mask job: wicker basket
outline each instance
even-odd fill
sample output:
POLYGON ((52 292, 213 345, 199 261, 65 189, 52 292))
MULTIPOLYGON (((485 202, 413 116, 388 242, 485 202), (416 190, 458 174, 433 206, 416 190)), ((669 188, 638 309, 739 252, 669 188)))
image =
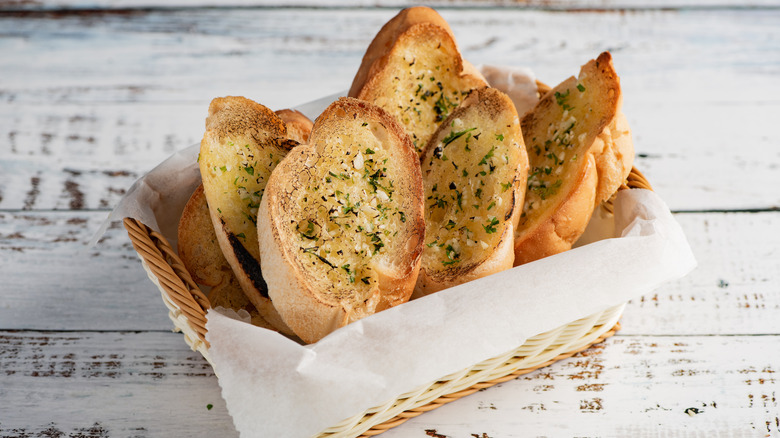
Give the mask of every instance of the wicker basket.
MULTIPOLYGON (((518 348, 405 393, 381 405, 373 407, 321 432, 318 437, 367 437, 377 435, 423 413, 477 391, 515 378, 571 356, 613 335, 619 328, 618 321, 625 305, 620 305, 530 338, 518 348)), ((149 277, 160 289, 163 301, 170 311, 169 315, 177 330, 183 332, 186 342, 193 350, 197 350, 211 363, 206 338, 206 312, 210 307, 208 299, 193 280, 175 251, 163 236, 135 219, 125 217, 124 225, 149 277)), ((639 188, 652 189, 644 176, 634 167, 622 189, 639 188)), ((600 207, 612 212, 611 200, 600 207)))

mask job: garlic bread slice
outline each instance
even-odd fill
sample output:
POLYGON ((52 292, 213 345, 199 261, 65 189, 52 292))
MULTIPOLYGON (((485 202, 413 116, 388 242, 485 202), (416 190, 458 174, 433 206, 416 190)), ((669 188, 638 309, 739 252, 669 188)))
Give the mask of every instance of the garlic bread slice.
POLYGON ((256 220, 258 207, 271 171, 297 142, 287 139, 287 128, 280 118, 266 107, 243 97, 215 98, 210 104, 204 137, 201 143, 199 165, 210 214, 219 245, 245 294, 263 317, 282 332, 289 332, 276 311, 269 297, 260 267, 256 220))
POLYGON ((200 185, 191 196, 184 209, 179 222, 177 251, 187 270, 197 284, 210 287, 208 298, 212 308, 220 306, 238 311, 242 309, 247 311, 251 317, 251 324, 272 330, 277 330, 263 318, 247 298, 237 280, 231 268, 220 249, 210 216, 202 184, 200 185))
POLYGON ((285 124, 287 132, 287 138, 302 144, 308 143, 309 138, 314 123, 307 117, 299 111, 290 109, 275 110, 275 113, 285 124))
POLYGON ((258 211, 258 229, 262 267, 272 300, 285 322, 304 342, 315 342, 337 328, 409 299, 418 274, 424 234, 422 191, 419 161, 403 128, 385 111, 366 102, 351 98, 342 98, 329 106, 316 121, 308 144, 294 148, 272 173, 258 211))
POLYGON ((632 166, 634 153, 630 130, 622 110, 622 96, 619 78, 614 69, 611 55, 607 51, 582 67, 578 78, 570 77, 546 94, 531 112, 526 114, 521 123, 530 164, 526 195, 520 222, 515 235, 515 266, 570 249, 583 232, 596 206, 611 197, 625 180, 632 166))
POLYGON ((414 295, 418 297, 511 268, 514 260, 514 230, 519 220, 528 169, 528 161, 518 115, 510 98, 493 87, 472 92, 438 129, 429 143, 422 160, 422 172, 424 184, 426 233, 422 264, 414 295))
MULTIPOLYGON (((244 309, 250 314, 253 325, 281 332, 289 336, 294 334, 281 320, 276 311, 271 318, 277 325, 272 325, 263 318, 245 294, 234 274, 219 245, 204 192, 202 183, 193 193, 185 206, 178 227, 178 254, 195 282, 201 285, 210 287, 208 297, 212 307, 220 306, 236 310, 244 309)), ((313 124, 309 119, 298 111, 285 109, 275 111, 285 124, 288 138, 302 143, 307 141, 313 124)))
POLYGON ((421 155, 430 138, 440 124, 471 90, 486 87, 487 83, 472 66, 462 59, 451 30, 445 21, 433 9, 422 7, 405 9, 383 26, 368 48, 348 95, 374 103, 391 113, 407 130, 417 153, 421 155))

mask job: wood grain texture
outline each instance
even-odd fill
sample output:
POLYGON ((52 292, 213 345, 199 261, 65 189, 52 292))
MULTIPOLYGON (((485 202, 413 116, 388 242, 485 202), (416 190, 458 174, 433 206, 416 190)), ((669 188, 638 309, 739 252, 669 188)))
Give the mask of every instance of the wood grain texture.
POLYGON ((61 436, 103 437, 110 436, 143 437, 168 436, 174 431, 176 436, 236 436, 211 367, 198 353, 191 352, 176 333, 106 333, 0 332, 0 400, 0 437, 61 436))
MULTIPOLYGON (((229 4, 200 0, 175 0, 161 4, 144 0, 0 0, 0 401, 0 437, 79 437, 236 436, 211 367, 172 329, 158 291, 148 279, 121 225, 110 228, 97 248, 84 245, 133 181, 174 152, 200 141, 209 100, 219 95, 244 95, 278 110, 346 89, 372 36, 408 0, 324 0, 294 0, 285 7, 267 0, 234 0, 229 4)), ((732 1, 534 0, 526 1, 433 0, 452 27, 466 56, 471 62, 528 66, 550 86, 577 72, 580 65, 604 50, 612 51, 624 90, 624 108, 635 137, 636 163, 677 215, 700 265, 684 279, 667 284, 627 305, 619 335, 588 352, 427 413, 382 436, 393 437, 670 436, 780 437, 778 365, 780 361, 780 233, 780 149, 776 121, 780 100, 775 82, 780 72, 780 9, 774 0, 732 1)))
MULTIPOLYGON (((604 344, 549 367, 459 400, 415 419, 384 435, 390 437, 424 437, 434 430, 441 436, 460 437, 583 436, 770 436, 779 432, 777 395, 779 391, 777 336, 617 336, 604 344), (728 354, 733 360, 712 360, 728 354)), ((235 436, 214 376, 207 362, 180 342, 178 335, 162 333, 7 332, 0 332, 0 424, 0 436, 34 436, 50 429, 69 434, 80 432, 87 436, 164 436, 173 429, 181 436, 235 436)))
POLYGON ((620 335, 602 345, 571 359, 490 389, 485 390, 412 420, 383 436, 392 438, 424 436, 495 438, 538 436, 598 436, 602 437, 699 436, 749 437, 776 436, 780 431, 780 404, 777 398, 780 386, 777 375, 780 356, 776 348, 778 336, 756 337, 640 337, 620 335), (734 360, 716 360, 725 355, 731 356, 734 360))
POLYGON ((119 224, 110 229, 96 248, 85 245, 107 216, 106 212, 58 213, 0 213, 0 276, 3 280, 0 296, 0 329, 101 330, 171 330, 173 326, 169 320, 158 289, 149 281, 123 227, 119 224))
MULTIPOLYGON (((172 327, 157 289, 148 279, 123 229, 117 226, 109 230, 100 243, 92 249, 85 245, 107 215, 103 212, 0 212, 0 278, 4 279, 0 301, 0 329, 91 330, 168 330, 172 327), (40 275, 42 266, 47 266, 47 275, 40 275)), ((780 247, 776 231, 780 216, 777 211, 751 214, 721 213, 676 214, 699 262, 699 267, 682 280, 668 283, 649 295, 633 300, 625 309, 622 333, 647 335, 780 334, 780 295, 776 292, 780 278, 780 247)))
MULTIPOLYGON (((114 205, 130 182, 170 154, 201 139, 206 106, 212 97, 235 94, 248 96, 274 109, 291 106, 346 89, 370 39, 395 10, 287 9, 240 9, 132 10, 121 13, 17 16, 0 14, 0 46, 5 54, 0 61, 0 114, 4 122, 0 124, 0 209, 96 209, 114 205)), ((625 90, 625 111, 634 133, 638 164, 674 210, 772 209, 780 207, 780 195, 772 187, 780 182, 778 140, 773 115, 780 111, 780 96, 774 84, 780 61, 775 42, 780 35, 780 9, 618 11, 563 13, 535 10, 480 10, 444 9, 441 14, 450 22, 466 55, 472 62, 530 66, 544 80, 552 85, 577 71, 580 65, 603 50, 611 50, 625 90)))
MULTIPOLYGON (((289 0, 282 2, 275 0, 232 0, 228 2, 215 2, 211 0, 168 0, 164 5, 150 0, 49 0, 41 1, 19 0, 4 0, 0 5, 0 11, 58 11, 104 9, 112 10, 130 8, 161 8, 225 7, 242 8, 305 7, 316 8, 324 7, 341 8, 389 7, 394 8, 417 6, 420 2, 412 0, 289 0)), ((768 7, 777 6, 772 0, 754 0, 747 2, 732 0, 711 0, 704 2, 693 0, 667 0, 650 2, 634 0, 435 0, 426 2, 426 5, 445 8, 458 7, 496 7, 519 8, 538 8, 569 11, 584 10, 688 8, 768 7)))

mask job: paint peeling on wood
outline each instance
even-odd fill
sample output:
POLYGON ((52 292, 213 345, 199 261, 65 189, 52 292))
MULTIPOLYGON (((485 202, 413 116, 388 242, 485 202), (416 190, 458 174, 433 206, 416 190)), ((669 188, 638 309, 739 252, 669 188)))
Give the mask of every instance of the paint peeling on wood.
MULTIPOLYGON (((0 12, 0 42, 5 50, 0 67, 4 74, 0 102, 0 221, 0 328, 27 329, 0 333, 0 436, 168 436, 173 429, 183 436, 236 436, 211 368, 174 333, 156 288, 148 281, 120 224, 114 224, 96 249, 82 246, 135 179, 175 151, 199 141, 209 99, 226 93, 247 95, 277 110, 345 89, 376 29, 395 12, 389 9, 215 8, 171 11, 137 8, 138 0, 113 1, 106 12, 80 1, 44 6, 29 0, 0 0, 0 8, 39 9, 17 15, 0 12), (83 57, 88 47, 91 66, 71 62, 83 57), (75 3, 82 11, 39 11, 68 8, 75 3), (169 415, 173 410, 197 415, 169 415)), ((551 85, 575 72, 580 60, 612 48, 626 94, 624 110, 635 133, 636 163, 671 207, 680 211, 762 209, 759 213, 690 213, 677 215, 699 260, 699 269, 683 280, 671 283, 627 305, 621 332, 603 345, 546 368, 473 395, 412 420, 382 436, 497 437, 494 429, 517 424, 524 435, 643 436, 703 435, 780 436, 777 366, 780 258, 775 236, 780 198, 772 184, 743 185, 745 173, 759 181, 774 181, 780 164, 773 118, 780 105, 765 96, 774 86, 775 59, 766 58, 780 34, 778 10, 722 7, 625 12, 606 9, 617 2, 583 2, 578 14, 534 10, 449 8, 443 11, 471 62, 525 64, 551 85), (712 129, 690 130, 691 113, 712 129), (730 123, 711 125, 728 113, 730 123)))

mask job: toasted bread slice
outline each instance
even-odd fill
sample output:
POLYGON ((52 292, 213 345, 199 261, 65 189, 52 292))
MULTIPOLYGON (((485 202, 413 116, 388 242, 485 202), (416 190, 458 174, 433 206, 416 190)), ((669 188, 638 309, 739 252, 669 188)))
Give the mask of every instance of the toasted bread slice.
POLYGON ((610 197, 624 181, 631 169, 634 153, 629 127, 621 110, 622 96, 619 79, 614 69, 611 55, 607 51, 582 67, 578 78, 570 77, 545 95, 531 112, 525 115, 521 123, 530 164, 526 195, 520 222, 515 237, 515 266, 570 249, 572 245, 583 232, 596 206, 610 197))
POLYGON ((220 306, 238 311, 242 309, 247 311, 251 317, 252 324, 272 330, 277 330, 263 318, 247 298, 237 281, 231 268, 220 249, 211 219, 202 185, 200 185, 191 196, 183 211, 178 228, 178 253, 187 270, 195 282, 201 285, 211 287, 208 297, 212 307, 220 306))
POLYGON ((275 111, 275 113, 285 124, 287 131, 287 138, 302 144, 308 143, 310 134, 313 127, 313 122, 303 114, 296 110, 285 109, 275 111))
POLYGON ((438 129, 430 141, 423 157, 422 170, 425 192, 426 245, 424 249, 421 268, 414 294, 414 298, 511 268, 514 260, 514 230, 519 221, 528 169, 528 162, 518 115, 510 98, 493 87, 472 92, 438 129))
POLYGON ((306 342, 315 342, 337 328, 381 310, 407 301, 411 295, 419 270, 424 231, 422 189, 419 161, 403 128, 385 111, 366 102, 351 98, 342 98, 329 106, 315 122, 309 145, 302 145, 292 150, 271 175, 258 214, 258 229, 262 267, 273 302, 286 323, 306 342))
POLYGON ((450 28, 444 20, 431 8, 416 7, 403 10, 380 30, 368 48, 350 89, 349 96, 369 101, 385 109, 399 120, 411 137, 416 150, 420 156, 430 138, 440 124, 471 90, 486 87, 487 83, 470 64, 463 61, 450 28))
POLYGON ((268 179, 273 169, 278 163, 297 142, 287 139, 286 126, 278 116, 264 106, 242 97, 215 98, 210 105, 199 157, 199 165, 210 214, 219 245, 244 292, 263 318, 283 332, 289 332, 276 311, 269 297, 260 267, 257 239, 256 214, 268 179))

